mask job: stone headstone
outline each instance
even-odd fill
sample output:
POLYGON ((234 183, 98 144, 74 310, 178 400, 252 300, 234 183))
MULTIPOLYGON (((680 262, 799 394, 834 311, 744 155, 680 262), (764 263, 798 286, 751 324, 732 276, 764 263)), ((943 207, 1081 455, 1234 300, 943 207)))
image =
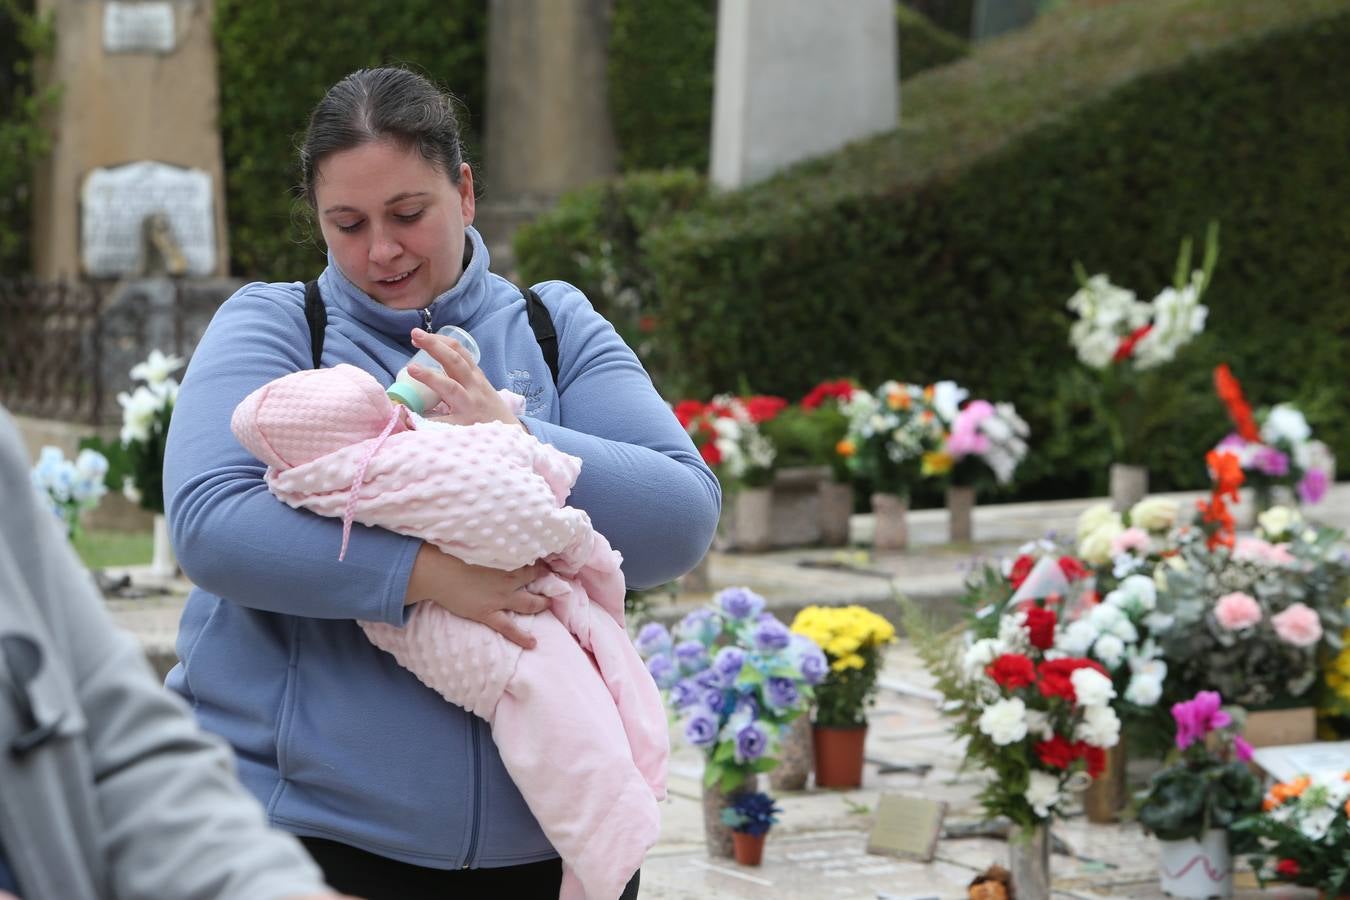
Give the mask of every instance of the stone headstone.
POLYGON ((103 5, 103 47, 106 53, 171 53, 175 48, 175 29, 173 5, 169 2, 157 2, 153 0, 143 0, 139 2, 118 2, 111 0, 103 5))
POLYGON ((896 127, 899 107, 896 28, 892 0, 850 0, 846 3, 823 3, 818 0, 719 0, 711 176, 718 187, 734 188, 762 180, 792 163, 829 153, 847 144, 896 127))
POLYGON ((185 262, 187 275, 207 276, 216 270, 216 247, 212 179, 208 172, 148 161, 92 170, 85 180, 81 192, 81 265, 86 274, 99 278, 140 274, 147 268, 145 235, 147 218, 160 214, 167 222, 168 229, 185 262))

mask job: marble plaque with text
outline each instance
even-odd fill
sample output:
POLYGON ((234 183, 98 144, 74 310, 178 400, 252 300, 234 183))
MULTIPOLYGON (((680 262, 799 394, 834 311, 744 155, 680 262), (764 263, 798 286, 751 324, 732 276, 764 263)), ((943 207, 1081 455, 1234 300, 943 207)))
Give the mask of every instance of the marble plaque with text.
POLYGON ((158 211, 166 215, 172 236, 186 259, 188 275, 203 276, 216 272, 216 251, 212 176, 206 171, 147 161, 91 170, 81 189, 81 264, 87 274, 96 277, 115 277, 138 274, 142 268, 145 219, 158 211))
POLYGON ((111 0, 103 5, 103 46, 106 53, 171 53, 175 48, 174 10, 171 2, 159 2, 155 0, 143 0, 139 2, 120 2, 111 0))

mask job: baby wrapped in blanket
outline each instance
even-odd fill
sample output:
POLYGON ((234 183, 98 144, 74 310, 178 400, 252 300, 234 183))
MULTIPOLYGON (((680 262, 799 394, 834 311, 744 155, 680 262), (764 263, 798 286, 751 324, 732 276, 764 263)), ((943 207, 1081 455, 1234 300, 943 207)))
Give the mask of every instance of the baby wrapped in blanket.
MULTIPOLYGON (((461 426, 424 420, 391 402, 373 376, 351 365, 287 374, 252 392, 235 410, 230 427, 242 444, 269 467, 264 479, 273 493, 290 506, 344 519, 343 553, 352 521, 413 535, 470 564, 512 570, 542 559, 551 571, 528 588, 549 598, 549 609, 536 616, 516 616, 518 624, 537 639, 527 652, 486 626, 457 616, 432 602, 417 603, 403 628, 375 622, 359 622, 369 639, 449 701, 488 721, 505 767, 564 863, 562 900, 615 900, 657 839, 669 751, 667 721, 659 693, 624 630, 621 559, 581 510, 564 505, 582 461, 541 442, 517 426, 495 422, 461 426)), ((520 397, 502 392, 518 408, 520 397)))

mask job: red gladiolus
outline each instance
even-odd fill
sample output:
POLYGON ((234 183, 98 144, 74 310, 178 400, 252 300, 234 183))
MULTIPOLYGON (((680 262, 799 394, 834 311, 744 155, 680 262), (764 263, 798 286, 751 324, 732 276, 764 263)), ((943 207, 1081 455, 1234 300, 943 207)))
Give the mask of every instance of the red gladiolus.
POLYGON ((1057 617, 1053 610, 1033 607, 1026 611, 1026 623, 1029 630, 1031 644, 1042 651, 1053 647, 1054 633, 1057 617))
POLYGON ((1131 356, 1137 343, 1152 330, 1152 324, 1142 326, 1120 341, 1112 361, 1116 363, 1123 362, 1131 356))
POLYGON ((1020 654, 1003 654, 996 659, 986 668, 986 672, 994 681, 1007 690, 1014 690, 1031 685, 1035 679, 1034 663, 1027 657, 1020 654))
POLYGON ((1290 879, 1297 878, 1301 871, 1301 867, 1297 861, 1291 858, 1282 858, 1277 863, 1275 867, 1276 874, 1283 878, 1290 879))
POLYGON ((1024 554, 1018 557, 1013 564, 1010 574, 1010 582, 1014 591, 1021 587, 1022 583, 1026 580, 1037 561, 1032 556, 1024 554))
POLYGON ((1061 556, 1058 561, 1059 568, 1067 580, 1071 582, 1080 580, 1089 576, 1090 572, 1077 558, 1070 556, 1061 556))
POLYGON ((1056 734, 1050 740, 1037 742, 1033 748, 1042 764, 1052 768, 1067 769, 1079 756, 1075 746, 1069 742, 1062 735, 1056 734))
POLYGON ((1260 442, 1259 431, 1255 423, 1250 407, 1243 394, 1240 384, 1227 364, 1221 364, 1215 368, 1213 375, 1217 394, 1226 407, 1239 435, 1248 442, 1260 442))

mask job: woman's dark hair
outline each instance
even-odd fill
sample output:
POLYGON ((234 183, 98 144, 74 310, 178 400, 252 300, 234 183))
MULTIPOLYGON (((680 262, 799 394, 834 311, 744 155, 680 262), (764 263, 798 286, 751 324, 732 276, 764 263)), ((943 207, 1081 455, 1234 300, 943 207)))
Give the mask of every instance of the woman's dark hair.
POLYGON ((304 195, 312 209, 315 205, 315 182, 317 166, 330 154, 386 139, 405 149, 414 149, 437 170, 445 172, 453 183, 459 184, 462 152, 454 99, 420 74, 396 66, 355 71, 331 87, 313 111, 300 151, 304 195))

